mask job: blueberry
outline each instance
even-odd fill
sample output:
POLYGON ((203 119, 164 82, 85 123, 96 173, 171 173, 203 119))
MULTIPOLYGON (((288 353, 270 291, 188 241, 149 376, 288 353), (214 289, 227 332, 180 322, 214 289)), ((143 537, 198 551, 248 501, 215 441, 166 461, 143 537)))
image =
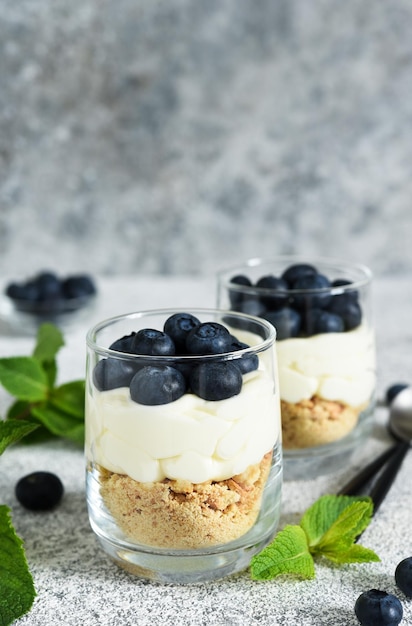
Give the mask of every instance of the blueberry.
POLYGON ((317 315, 313 322, 313 334, 330 333, 339 333, 344 332, 345 329, 343 319, 339 315, 323 310, 319 310, 317 315))
POLYGON ((92 295, 96 293, 96 288, 95 284, 93 280, 90 276, 86 274, 80 275, 75 275, 68 277, 63 281, 62 286, 63 291, 66 298, 80 298, 92 295))
POLYGON ((147 328, 138 331, 135 335, 132 342, 132 350, 134 354, 149 355, 156 355, 163 356, 174 355, 176 351, 174 343, 170 336, 161 331, 147 328))
POLYGON ((298 263, 290 266, 282 273, 281 278, 288 284, 290 288, 293 288, 293 285, 297 280, 306 276, 312 276, 317 274, 317 270, 313 265, 304 263, 298 263))
MULTIPOLYGON (((259 364, 259 360, 257 354, 245 354, 239 359, 233 360, 233 362, 240 370, 242 374, 245 374, 258 369, 259 364)), ((236 351, 251 347, 248 344, 241 342, 234 336, 230 348, 231 351, 236 351)))
POLYGON ((200 322, 193 314, 181 312, 183 313, 177 313, 169 317, 166 321, 163 328, 164 332, 172 338, 178 352, 183 353, 185 352, 187 334, 194 328, 200 325, 200 322))
POLYGON ((316 325, 318 318, 323 311, 323 309, 317 308, 308 308, 310 309, 301 312, 301 325, 300 334, 307 337, 317 334, 316 325))
POLYGON ((7 295, 14 300, 21 300, 30 302, 34 302, 38 300, 39 291, 37 285, 31 281, 27 281, 26 283, 11 283, 7 286, 6 291, 7 295))
MULTIPOLYGON (((231 308, 235 310, 239 310, 238 308, 247 295, 235 289, 229 289, 229 297, 231 308)), ((230 282, 240 286, 251 287, 252 283, 248 277, 244 275, 236 275, 231 278, 230 282)))
POLYGON ((385 397, 387 405, 390 405, 396 396, 402 391, 408 387, 409 387, 409 385, 405 383, 395 383, 388 388, 386 392, 385 397))
POLYGON ((287 296, 288 284, 284 279, 271 275, 261 277, 257 282, 256 285, 259 289, 271 290, 273 293, 261 295, 260 299, 267 309, 277 309, 287 305, 288 295, 287 296))
POLYGON ((397 626, 403 618, 403 610, 402 605, 398 599, 393 595, 383 591, 372 589, 361 594, 356 601, 355 606, 355 614, 362 626, 397 626))
POLYGON ((40 291, 36 279, 20 283, 10 283, 6 289, 6 293, 14 302, 15 309, 31 313, 41 313, 44 307, 44 303, 40 302, 40 291))
POLYGON ((131 380, 136 373, 137 369, 137 365, 130 361, 123 360, 112 358, 107 358, 98 362, 93 371, 93 383, 99 391, 105 391, 117 388, 129 386, 131 380))
POLYGON ((63 485, 60 479, 53 473, 42 471, 37 471, 25 476, 18 481, 15 488, 15 494, 17 499, 21 505, 30 510, 37 511, 45 511, 54 508, 60 501, 63 495, 64 491, 63 485))
POLYGON ((126 335, 114 341, 109 347, 110 349, 126 353, 133 353, 132 347, 134 338, 137 333, 133 332, 128 335, 126 335))
POLYGON ((233 277, 232 277, 230 282, 234 283, 235 284, 246 286, 252 286, 252 282, 251 281, 247 276, 243 275, 237 275, 233 277))
POLYGON ((250 294, 245 294, 244 298, 239 302, 235 310, 239 312, 254 316, 261 317, 265 311, 266 308, 258 295, 250 294))
POLYGON ((230 351, 231 335, 225 326, 216 322, 205 322, 190 331, 186 340, 186 348, 188 353, 194 355, 218 354, 230 351))
POLYGON ((336 297, 332 297, 332 300, 329 307, 328 306, 329 311, 338 315, 343 319, 346 331, 352 330, 359 326, 362 320, 362 313, 360 305, 356 302, 348 300, 338 300, 336 297))
POLYGON ((332 296, 331 296, 329 291, 331 284, 327 277, 322 274, 317 274, 313 275, 307 275, 297 279, 293 284, 292 289, 308 293, 293 294, 293 305, 301 310, 316 307, 325 308, 330 304, 332 296))
POLYGON ((397 585, 406 596, 412 598, 412 557, 407 557, 398 564, 395 571, 395 580, 397 585))
POLYGON ((62 285, 60 280, 55 273, 51 272, 42 272, 34 278, 32 282, 36 283, 38 290, 38 300, 43 302, 62 298, 62 285))
MULTIPOLYGON (((225 324, 231 328, 255 334, 259 334, 260 330, 261 330, 259 326, 257 329, 256 321, 243 317, 238 317, 235 315, 231 315, 229 311, 229 314, 224 316, 222 320, 225 324)), ((230 352, 230 346, 228 350, 230 352)), ((262 310, 262 315, 264 312, 262 310)))
POLYGON ((242 375, 239 368, 228 360, 224 362, 206 363, 202 363, 193 368, 190 377, 190 385, 193 392, 200 397, 206 400, 215 401, 227 399, 240 393, 242 386, 242 375))
POLYGON ((352 284, 352 282, 346 279, 336 279, 332 281, 331 285, 333 288, 338 287, 346 287, 342 294, 337 294, 332 298, 336 298, 344 300, 349 300, 353 302, 357 302, 359 297, 358 291, 354 289, 348 289, 348 286, 352 284))
POLYGON ((301 314, 290 307, 284 307, 276 311, 271 311, 264 313, 262 317, 271 323, 275 327, 277 340, 281 340, 298 336, 301 325, 301 314))
POLYGON ((180 398, 186 391, 186 382, 184 377, 178 369, 170 366, 145 366, 134 376, 130 383, 130 393, 132 400, 140 404, 147 405, 163 405, 174 401, 180 398))

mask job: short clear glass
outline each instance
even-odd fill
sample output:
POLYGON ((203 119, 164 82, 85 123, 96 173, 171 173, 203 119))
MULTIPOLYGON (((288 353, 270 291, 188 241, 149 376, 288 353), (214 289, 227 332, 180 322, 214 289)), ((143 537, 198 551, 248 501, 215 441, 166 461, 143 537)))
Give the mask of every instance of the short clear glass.
POLYGON ((370 433, 375 403, 376 371, 375 340, 372 318, 371 295, 372 273, 367 267, 340 260, 294 256, 282 256, 270 260, 252 259, 239 266, 219 272, 218 281, 217 306, 255 315, 269 321, 276 327, 283 440, 284 478, 288 480, 310 478, 340 470, 347 465, 350 455, 370 433), (314 278, 314 270, 324 278, 314 278))
POLYGON ((90 330, 87 335, 86 428, 87 500, 91 526, 104 550, 117 564, 140 577, 166 583, 190 583, 214 580, 245 569, 253 556, 272 540, 278 525, 281 501, 282 469, 280 406, 276 353, 276 333, 271 323, 251 316, 225 311, 198 309, 184 311, 169 309, 133 313, 103 321, 90 330), (170 320, 182 313, 194 318, 179 336, 170 320), (163 350, 162 340, 153 348, 158 333, 172 339, 173 346, 163 350), (221 344, 210 351, 209 335, 211 324, 221 344))

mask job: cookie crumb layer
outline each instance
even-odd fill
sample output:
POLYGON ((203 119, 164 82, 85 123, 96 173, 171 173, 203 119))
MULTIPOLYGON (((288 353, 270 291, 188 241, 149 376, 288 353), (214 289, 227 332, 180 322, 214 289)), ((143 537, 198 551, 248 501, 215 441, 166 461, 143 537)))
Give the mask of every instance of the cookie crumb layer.
POLYGON ((296 403, 289 403, 282 400, 281 405, 283 448, 287 449, 306 448, 331 443, 343 438, 355 428, 359 415, 366 406, 354 407, 347 405, 342 402, 326 400, 314 395, 312 398, 296 403))
POLYGON ((230 542, 245 534, 254 524, 258 515, 264 487, 270 471, 272 451, 264 456, 260 463, 249 467, 243 473, 219 482, 208 481, 200 484, 194 484, 188 481, 166 479, 162 481, 145 483, 136 481, 125 475, 116 474, 99 467, 101 488, 100 492, 106 506, 121 529, 129 539, 145 545, 164 548, 183 549, 194 549, 205 548, 230 542))

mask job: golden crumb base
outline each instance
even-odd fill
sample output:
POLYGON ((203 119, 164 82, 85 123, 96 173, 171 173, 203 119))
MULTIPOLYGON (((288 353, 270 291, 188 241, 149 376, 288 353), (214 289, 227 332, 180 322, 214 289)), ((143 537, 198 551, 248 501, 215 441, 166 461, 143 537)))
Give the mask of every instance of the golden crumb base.
POLYGON ((357 423, 359 414, 367 406, 353 407, 340 402, 322 399, 318 395, 311 398, 297 403, 289 403, 281 400, 282 435, 284 449, 306 448, 331 443, 344 437, 353 430, 357 423))
POLYGON ((193 549, 206 548, 230 542, 245 534, 254 524, 259 512, 263 490, 270 471, 272 455, 270 451, 259 464, 248 467, 246 471, 227 480, 216 482, 209 481, 197 484, 181 480, 165 480, 158 482, 141 483, 125 475, 116 474, 100 468, 101 495, 108 509, 126 536, 135 542, 154 547, 180 549, 193 549))

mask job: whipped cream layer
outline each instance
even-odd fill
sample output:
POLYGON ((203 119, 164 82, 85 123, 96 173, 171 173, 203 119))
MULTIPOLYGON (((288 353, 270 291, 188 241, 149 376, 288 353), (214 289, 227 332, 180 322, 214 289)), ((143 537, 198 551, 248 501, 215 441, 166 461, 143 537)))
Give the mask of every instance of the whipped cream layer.
POLYGON ((265 454, 271 450, 280 436, 280 419, 279 400, 275 393, 273 377, 260 358, 260 369, 243 376, 243 386, 239 395, 220 401, 207 401, 189 392, 173 403, 155 406, 145 406, 131 401, 128 387, 101 392, 93 387, 86 396, 86 453, 89 459, 116 473, 125 474, 140 482, 160 481, 166 478, 187 480, 193 483, 199 483, 209 480, 224 480, 245 470, 250 465, 259 463, 265 454))
POLYGON ((365 404, 371 399, 376 381, 375 344, 373 330, 366 325, 362 325, 354 330, 342 333, 325 333, 306 338, 295 338, 278 341, 276 345, 279 370, 280 395, 282 400, 291 403, 296 403, 316 395, 327 400, 339 401, 355 407, 365 404))

